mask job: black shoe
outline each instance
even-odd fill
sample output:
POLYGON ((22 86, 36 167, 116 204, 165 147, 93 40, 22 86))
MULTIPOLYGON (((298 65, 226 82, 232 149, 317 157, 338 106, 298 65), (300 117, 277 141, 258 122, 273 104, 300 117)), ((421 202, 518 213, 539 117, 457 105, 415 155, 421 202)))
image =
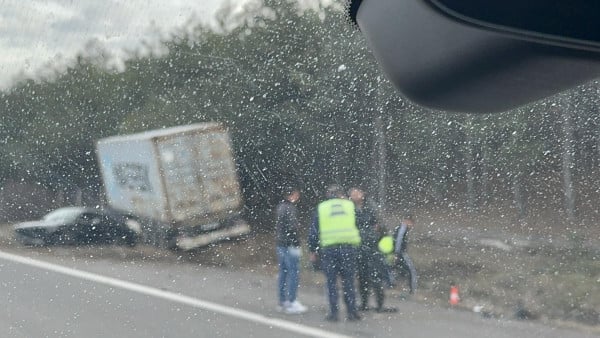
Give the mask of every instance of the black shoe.
POLYGON ((355 312, 348 314, 347 320, 350 321, 359 321, 363 318, 357 313, 355 312))
POLYGON ((337 315, 332 314, 328 314, 325 318, 326 321, 331 322, 337 322, 339 320, 337 315))
POLYGON ((381 313, 394 313, 398 311, 398 309, 394 307, 381 307, 376 309, 376 312, 381 313))
POLYGON ((369 311, 370 309, 366 304, 362 304, 359 308, 359 311, 369 311))

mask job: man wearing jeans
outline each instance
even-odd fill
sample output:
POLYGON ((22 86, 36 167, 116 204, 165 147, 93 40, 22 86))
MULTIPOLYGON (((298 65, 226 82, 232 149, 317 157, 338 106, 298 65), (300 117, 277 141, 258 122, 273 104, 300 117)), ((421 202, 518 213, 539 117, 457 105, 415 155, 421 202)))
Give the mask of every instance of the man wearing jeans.
POLYGON ((295 205, 298 201, 300 197, 300 191, 295 188, 289 188, 284 191, 284 199, 278 206, 276 210, 276 236, 277 244, 276 246, 279 269, 278 282, 278 292, 279 302, 278 309, 288 314, 300 314, 306 312, 307 308, 296 299, 299 280, 299 262, 301 254, 300 244, 298 236, 298 229, 299 223, 297 215, 297 210, 295 205))

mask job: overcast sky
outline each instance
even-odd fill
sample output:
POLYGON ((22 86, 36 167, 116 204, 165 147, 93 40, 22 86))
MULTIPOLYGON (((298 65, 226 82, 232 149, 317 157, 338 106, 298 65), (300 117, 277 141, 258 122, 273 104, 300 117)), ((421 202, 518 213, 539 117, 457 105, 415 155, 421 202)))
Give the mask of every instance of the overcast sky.
MULTIPOLYGON (((165 33, 183 25, 191 18, 208 20, 224 0, 41 0, 0 0, 0 89, 5 89, 10 85, 17 74, 24 73, 30 76, 37 74, 42 66, 50 62, 57 64, 63 63, 71 58, 91 40, 95 40, 116 54, 125 47, 133 50, 142 39, 148 39, 161 33, 165 33)), ((235 3, 245 0, 229 0, 235 3)))

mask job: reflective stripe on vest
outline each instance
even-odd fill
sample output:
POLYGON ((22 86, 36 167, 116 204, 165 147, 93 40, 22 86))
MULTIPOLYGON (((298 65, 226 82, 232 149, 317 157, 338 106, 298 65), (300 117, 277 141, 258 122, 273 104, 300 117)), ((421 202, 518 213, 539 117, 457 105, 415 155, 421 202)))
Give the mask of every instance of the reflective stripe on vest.
POLYGON ((319 237, 321 247, 326 247, 334 245, 342 245, 347 244, 357 246, 360 244, 361 240, 359 231, 356 225, 354 202, 343 199, 330 199, 319 204, 318 208, 319 226, 319 237))

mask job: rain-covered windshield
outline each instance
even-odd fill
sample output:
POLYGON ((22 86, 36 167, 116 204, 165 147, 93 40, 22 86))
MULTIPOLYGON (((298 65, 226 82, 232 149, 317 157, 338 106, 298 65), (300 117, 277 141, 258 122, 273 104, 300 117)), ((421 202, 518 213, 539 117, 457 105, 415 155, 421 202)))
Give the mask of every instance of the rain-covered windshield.
POLYGON ((401 97, 380 68, 363 35, 347 19, 343 0, 268 0, 130 1, 8 0, 0 8, 0 292, 2 336, 13 337, 199 337, 259 337, 514 336, 575 337, 600 335, 600 226, 600 83, 596 80, 547 99, 503 113, 478 115, 431 111, 401 97), (78 208, 112 212, 95 226, 45 227, 28 220, 74 218, 78 208))

